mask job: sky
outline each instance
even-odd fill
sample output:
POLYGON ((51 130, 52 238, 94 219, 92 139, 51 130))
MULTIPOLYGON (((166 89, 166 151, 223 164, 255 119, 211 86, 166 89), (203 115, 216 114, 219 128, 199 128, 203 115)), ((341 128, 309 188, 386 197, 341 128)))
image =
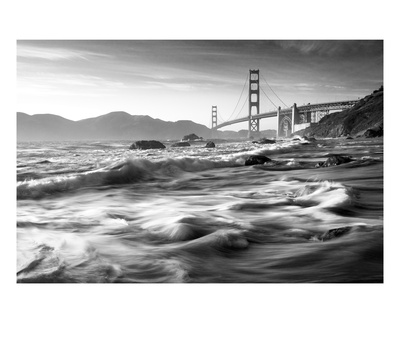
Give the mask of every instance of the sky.
MULTIPOLYGON (((260 69, 260 112, 273 111, 278 106, 282 107, 329 101, 350 100, 366 96, 383 84, 383 40, 281 40, 166 40, 17 40, 17 110, 28 114, 51 113, 73 120, 99 116, 114 111, 125 111, 133 115, 146 115, 167 121, 190 120, 211 127, 211 106, 218 106, 218 122, 248 115, 248 106, 245 102, 249 91, 246 82, 250 69, 260 69)), ((275 128, 275 120, 265 118, 261 123, 261 129, 275 128)), ((223 128, 236 130, 247 128, 244 123, 223 128)))

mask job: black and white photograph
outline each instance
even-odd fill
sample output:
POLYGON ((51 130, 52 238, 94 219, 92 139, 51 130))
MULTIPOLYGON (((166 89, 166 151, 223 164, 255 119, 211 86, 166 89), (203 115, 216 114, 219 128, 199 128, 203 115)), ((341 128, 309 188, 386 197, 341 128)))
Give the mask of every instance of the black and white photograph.
POLYGON ((17 131, 17 282, 54 283, 156 283, 160 282, 187 283, 383 283, 383 98, 383 40, 22 40, 17 42, 18 96, 17 131))
POLYGON ((3 5, 2 36, 2 184, 2 281, 1 342, 105 342, 249 342, 300 343, 397 342, 400 337, 397 331, 399 238, 396 204, 398 195, 398 131, 399 27, 395 5, 370 1, 322 3, 314 0, 277 2, 157 1, 152 2, 75 0, 65 2, 20 0, 3 5))

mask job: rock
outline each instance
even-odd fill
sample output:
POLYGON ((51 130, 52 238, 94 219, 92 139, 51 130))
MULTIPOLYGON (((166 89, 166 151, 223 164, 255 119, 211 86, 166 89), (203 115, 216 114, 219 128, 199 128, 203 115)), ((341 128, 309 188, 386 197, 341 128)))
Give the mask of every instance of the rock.
POLYGON ((140 140, 142 141, 137 141, 131 145, 129 149, 137 149, 141 150, 150 149, 164 149, 166 148, 161 142, 153 140, 148 141, 144 140, 140 140))
POLYGON ((340 228, 334 229, 329 230, 323 234, 318 237, 320 240, 325 241, 335 238, 339 237, 347 233, 351 230, 351 227, 344 227, 340 228))
POLYGON ((313 137, 303 136, 302 138, 307 141, 312 142, 316 141, 317 140, 313 137))
POLYGON ((254 141, 251 143, 266 144, 273 144, 277 142, 275 140, 271 140, 266 138, 264 138, 258 141, 254 141))
POLYGON ((183 138, 183 140, 190 141, 198 140, 199 138, 196 134, 192 133, 193 134, 185 135, 183 138))
POLYGON ((352 107, 344 110, 335 112, 325 116, 317 123, 306 128, 303 134, 309 136, 330 138, 345 137, 348 135, 355 137, 358 133, 362 133, 371 128, 380 126, 383 127, 383 91, 378 90, 378 91, 360 100, 352 107))
POLYGON ((333 156, 329 156, 327 160, 324 162, 320 162, 316 164, 316 167, 327 167, 334 166, 346 163, 353 161, 353 159, 352 158, 348 156, 336 155, 331 155, 333 156))
POLYGON ((292 141, 300 141, 300 139, 298 138, 293 138, 292 141))
POLYGON ((261 155, 251 155, 246 159, 245 164, 247 166, 252 165, 263 164, 267 162, 271 161, 271 159, 265 156, 261 155))
POLYGON ((173 144, 172 143, 171 147, 184 147, 191 146, 189 142, 177 142, 173 144))
POLYGON ((381 137, 383 136, 383 128, 380 126, 372 128, 371 128, 365 131, 364 136, 364 137, 368 138, 381 137))
POLYGON ((205 148, 215 148, 215 143, 211 141, 209 141, 208 143, 207 141, 205 148))

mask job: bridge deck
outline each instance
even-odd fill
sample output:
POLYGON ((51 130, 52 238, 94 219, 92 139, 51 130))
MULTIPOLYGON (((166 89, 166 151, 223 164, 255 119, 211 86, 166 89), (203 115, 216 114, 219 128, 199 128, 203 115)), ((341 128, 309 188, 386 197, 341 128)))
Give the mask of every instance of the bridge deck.
MULTIPOLYGON (((350 108, 356 104, 360 100, 347 100, 345 101, 340 101, 323 103, 302 105, 297 107, 297 110, 300 112, 319 111, 336 110, 342 110, 350 108)), ((248 116, 244 117, 218 124, 215 128, 216 129, 231 125, 238 123, 245 122, 249 120, 248 116)), ((277 111, 269 111, 271 112, 260 113, 252 116, 252 119, 259 119, 275 117, 277 116, 277 111)), ((292 113, 292 107, 289 108, 281 109, 279 114, 285 114, 287 115, 292 113)))

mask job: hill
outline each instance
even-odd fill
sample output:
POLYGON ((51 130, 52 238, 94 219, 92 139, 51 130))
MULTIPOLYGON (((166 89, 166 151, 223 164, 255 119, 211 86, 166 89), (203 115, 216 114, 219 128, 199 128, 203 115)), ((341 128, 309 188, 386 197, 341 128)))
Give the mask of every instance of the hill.
POLYGON ((210 136, 210 129, 203 125, 188 120, 175 122, 163 121, 159 119, 154 119, 149 116, 131 115, 125 112, 112 112, 105 115, 94 118, 85 119, 77 122, 80 126, 85 127, 86 139, 112 140, 115 139, 132 139, 136 140, 149 139, 165 140, 172 139, 181 139, 183 135, 192 132, 205 137, 210 136))
POLYGON ((154 139, 162 140, 175 139, 181 139, 184 134, 195 132, 199 135, 205 137, 211 137, 211 130, 205 126, 187 120, 174 122, 170 122, 154 119, 148 116, 132 115, 125 112, 112 112, 101 116, 75 121, 69 120, 59 116, 50 114, 43 114, 29 115, 18 111, 17 116, 17 141, 24 141, 77 140, 131 140, 154 139))
MULTIPOLYGON (((17 112, 17 141, 55 141, 78 140, 181 140, 185 135, 193 133, 206 139, 212 138, 211 130, 207 127, 189 120, 182 120, 175 122, 165 121, 148 116, 142 115, 134 115, 121 111, 117 111, 96 117, 75 121, 69 120, 60 116, 51 114, 40 114, 30 115, 21 112, 17 112)), ((232 131, 218 131, 218 139, 245 139, 247 136, 247 130, 242 130, 238 132, 232 131)), ((261 133, 267 136, 274 136, 275 130, 268 130, 261 133)))
POLYGON ((366 130, 379 127, 383 128, 383 86, 378 90, 360 100, 356 105, 349 109, 343 111, 330 114, 321 119, 319 123, 315 125, 294 133, 294 134, 321 137, 338 137, 350 135, 353 136, 358 136, 363 134, 366 130))
POLYGON ((55 140, 78 139, 79 135, 77 131, 77 126, 75 122, 56 115, 48 114, 40 114, 32 116, 25 113, 17 112, 17 140, 33 141, 42 140, 55 140))

